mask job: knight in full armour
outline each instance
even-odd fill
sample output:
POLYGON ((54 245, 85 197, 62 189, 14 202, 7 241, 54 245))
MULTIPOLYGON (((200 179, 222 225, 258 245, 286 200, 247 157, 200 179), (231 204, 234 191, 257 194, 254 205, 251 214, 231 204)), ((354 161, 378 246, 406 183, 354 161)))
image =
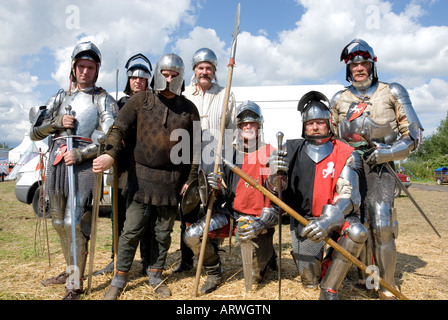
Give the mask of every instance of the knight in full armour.
POLYGON ((352 263, 338 252, 330 250, 324 253, 325 238, 331 238, 354 256, 358 256, 367 238, 367 230, 360 221, 359 208, 361 201, 359 190, 359 178, 362 171, 361 159, 355 150, 343 141, 336 138, 331 128, 329 102, 325 95, 316 91, 310 91, 299 100, 298 109, 302 115, 302 139, 287 140, 283 148, 273 153, 268 161, 272 173, 267 182, 268 189, 275 193, 279 191, 279 181, 283 181, 283 201, 309 221, 305 227, 292 218, 290 226, 293 259, 298 269, 302 284, 306 288, 318 288, 320 283, 320 299, 327 300, 339 299, 338 291, 352 263), (286 161, 288 170, 280 176, 286 161))
MULTIPOLYGON (((379 270, 379 275, 391 286, 395 285, 394 275, 396 266, 396 247, 395 240, 398 235, 398 223, 394 203, 394 195, 395 181, 390 172, 386 170, 384 164, 389 163, 393 166, 393 162, 406 159, 413 150, 417 149, 420 143, 423 128, 415 112, 407 91, 403 86, 397 83, 386 83, 379 81, 376 66, 377 59, 371 46, 362 39, 354 39, 343 48, 340 58, 346 65, 346 80, 351 84, 346 88, 336 93, 331 100, 331 108, 333 128, 339 137, 346 140, 363 157, 365 177, 361 182, 362 202, 362 216, 370 230, 368 243, 361 257, 369 266, 372 262, 369 256, 373 255, 375 263, 379 270)), ((381 286, 379 292, 379 299, 391 299, 395 297, 389 291, 381 286)))
POLYGON ((91 226, 91 210, 93 193, 94 177, 92 170, 92 160, 97 155, 98 145, 98 138, 105 135, 117 115, 118 109, 116 102, 105 90, 95 85, 97 80, 101 63, 101 52, 92 42, 81 42, 75 46, 71 58, 70 83, 68 92, 62 89, 48 100, 44 106, 30 108, 30 115, 31 126, 30 135, 31 139, 36 141, 50 137, 49 156, 45 184, 45 189, 50 198, 49 209, 52 219, 52 224, 59 236, 63 253, 68 269, 57 276, 42 281, 42 285, 66 284, 66 294, 64 299, 78 299, 83 292, 82 281, 85 269, 87 257, 87 244, 89 239, 91 226), (75 207, 74 212, 75 221, 71 221, 68 176, 68 166, 73 166, 74 190, 73 194, 75 207), (69 137, 73 142, 73 150, 67 150, 67 141, 69 137), (75 236, 72 235, 72 224, 75 224, 75 236), (75 242, 75 250, 71 241, 75 242))

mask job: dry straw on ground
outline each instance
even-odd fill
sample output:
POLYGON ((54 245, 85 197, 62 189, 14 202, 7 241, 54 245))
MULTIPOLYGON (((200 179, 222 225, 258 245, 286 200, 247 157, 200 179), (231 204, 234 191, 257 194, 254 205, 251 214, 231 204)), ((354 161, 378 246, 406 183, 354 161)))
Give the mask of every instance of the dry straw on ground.
MULTIPOLYGON (((0 300, 60 300, 64 293, 64 286, 44 287, 40 284, 41 280, 59 274, 65 267, 57 236, 51 224, 51 220, 37 220, 30 206, 18 202, 14 195, 14 182, 1 182, 0 187, 0 300), (50 262, 47 253, 45 227, 48 229, 49 240, 50 262)), ((448 259, 445 242, 448 232, 448 223, 446 218, 448 207, 445 192, 430 192, 411 187, 410 191, 442 235, 442 239, 438 238, 406 196, 402 196, 395 201, 400 224, 400 233, 397 243, 398 256, 395 280, 403 294, 410 299, 427 300, 448 299, 448 259)), ((246 292, 245 288, 239 249, 226 239, 222 246, 221 258, 223 262, 225 281, 217 290, 210 294, 193 296, 193 286, 196 269, 178 275, 172 272, 180 259, 179 242, 180 234, 179 221, 176 222, 172 236, 172 244, 163 276, 173 295, 167 300, 279 300, 279 285, 276 271, 270 271, 263 283, 255 286, 253 292, 246 292)), ((288 224, 282 227, 282 261, 281 300, 317 300, 320 293, 316 290, 305 290, 301 285, 296 268, 290 254, 291 249, 288 224)), ((146 277, 141 276, 140 252, 137 252, 126 289, 119 298, 123 300, 160 300, 148 283, 146 277)), ((103 268, 111 261, 111 223, 109 217, 101 217, 99 222, 94 271, 103 268)), ((342 300, 374 300, 379 297, 375 291, 366 291, 355 286, 358 276, 356 268, 352 267, 340 291, 342 300)), ((109 287, 112 275, 102 275, 93 277, 91 294, 82 296, 83 300, 101 300, 109 287)), ((275 247, 278 253, 277 232, 275 238, 275 247)), ((200 284, 206 279, 203 273, 200 284)))

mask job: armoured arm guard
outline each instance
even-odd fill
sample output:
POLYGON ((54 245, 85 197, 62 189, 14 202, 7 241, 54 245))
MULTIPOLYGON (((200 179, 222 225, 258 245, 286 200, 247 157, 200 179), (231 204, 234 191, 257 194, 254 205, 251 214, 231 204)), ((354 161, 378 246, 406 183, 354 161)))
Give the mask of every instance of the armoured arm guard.
POLYGON ((273 206, 271 207, 267 207, 263 208, 261 213, 259 217, 255 217, 249 220, 245 216, 243 219, 247 220, 248 223, 246 227, 239 229, 239 235, 241 240, 249 240, 254 238, 263 231, 269 228, 275 227, 278 223, 279 216, 278 213, 278 206, 273 206))
POLYGON ((345 217, 349 214, 357 211, 361 202, 361 198, 359 190, 359 171, 362 170, 361 161, 357 152, 353 152, 349 158, 339 177, 336 187, 337 196, 332 204, 325 205, 319 218, 311 222, 302 230, 301 235, 303 237, 307 237, 316 242, 321 241, 328 237, 331 232, 340 230, 345 222, 345 217))
POLYGON ((29 119, 31 123, 30 136, 31 140, 36 141, 45 139, 48 136, 63 130, 65 130, 62 124, 62 116, 53 116, 53 114, 61 104, 66 95, 66 93, 61 89, 58 93, 53 96, 48 100, 44 106, 37 106, 30 108, 29 115, 29 119))
POLYGON ((397 83, 391 83, 389 86, 391 93, 396 100, 397 103, 402 106, 405 114, 405 119, 398 119, 399 129, 402 133, 401 137, 390 146, 382 147, 381 146, 372 153, 365 162, 371 164, 379 164, 387 162, 402 160, 406 159, 412 151, 416 149, 419 146, 421 138, 421 134, 423 128, 416 114, 409 97, 408 93, 404 87, 397 83), (402 120, 408 120, 406 122, 402 120))

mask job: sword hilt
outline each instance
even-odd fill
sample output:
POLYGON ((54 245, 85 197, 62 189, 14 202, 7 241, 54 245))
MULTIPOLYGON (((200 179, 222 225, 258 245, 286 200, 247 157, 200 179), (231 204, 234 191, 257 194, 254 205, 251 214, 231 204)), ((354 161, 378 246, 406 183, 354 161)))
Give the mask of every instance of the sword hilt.
POLYGON ((282 132, 279 132, 276 134, 278 146, 278 150, 281 150, 283 145, 283 141, 284 135, 282 132))
MULTIPOLYGON (((65 108, 67 116, 68 115, 72 115, 72 107, 69 105, 68 104, 65 108)), ((71 136, 72 134, 72 130, 71 128, 67 128, 66 131, 68 136, 71 136)))

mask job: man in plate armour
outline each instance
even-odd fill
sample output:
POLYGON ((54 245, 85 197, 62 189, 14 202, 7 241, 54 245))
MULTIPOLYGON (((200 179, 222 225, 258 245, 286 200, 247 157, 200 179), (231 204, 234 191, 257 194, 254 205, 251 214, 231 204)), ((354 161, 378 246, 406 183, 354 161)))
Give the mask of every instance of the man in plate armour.
POLYGON ((324 239, 330 237, 354 256, 358 256, 367 237, 367 230, 360 221, 358 209, 361 201, 359 190, 359 174, 362 169, 360 157, 355 150, 343 141, 336 139, 331 129, 329 103, 328 99, 321 92, 311 91, 300 99, 298 109, 302 114, 303 129, 302 133, 303 139, 287 140, 286 147, 271 155, 270 166, 273 173, 268 180, 268 188, 275 192, 279 187, 279 181, 284 180, 283 201, 310 222, 305 228, 295 220, 291 220, 292 255, 298 269, 304 288, 317 288, 320 282, 320 299, 331 300, 339 299, 338 291, 352 263, 339 253, 331 250, 324 255, 324 239), (276 172, 283 171, 277 164, 281 161, 287 161, 289 165, 288 175, 280 176, 276 172))
POLYGON ((45 187, 50 199, 50 213, 52 217, 52 223, 59 236, 63 254, 67 264, 67 270, 59 275, 42 281, 43 286, 66 283, 66 295, 63 299, 78 299, 83 290, 82 284, 87 258, 87 243, 90 235, 91 219, 91 209, 93 193, 94 177, 92 170, 92 160, 97 155, 98 145, 98 137, 105 134, 113 123, 118 111, 116 101, 103 89, 95 86, 101 63, 101 54, 98 48, 91 42, 82 42, 75 46, 71 58, 70 86, 68 91, 61 90, 55 95, 49 99, 45 106, 30 109, 30 120, 32 124, 30 134, 31 140, 41 140, 49 136, 51 137, 50 153, 47 176, 45 187), (74 182, 74 190, 69 190, 69 181, 72 178, 74 182), (73 166, 73 177, 70 176, 69 166, 73 166), (68 150, 70 140, 73 145, 72 150, 68 150), (75 222, 70 218, 74 216, 75 222), (73 203, 75 208, 70 208, 73 203))
MULTIPOLYGON (((379 275, 391 286, 395 285, 394 276, 397 256, 395 241, 398 235, 398 223, 394 203, 394 197, 395 179, 383 164, 390 163, 393 169, 393 162, 406 159, 410 153, 417 148, 421 140, 422 126, 415 112, 406 89, 398 83, 385 83, 379 81, 376 66, 377 59, 372 48, 362 39, 354 39, 343 49, 340 59, 346 63, 346 80, 352 84, 334 95, 331 101, 331 110, 333 127, 339 137, 344 139, 357 150, 364 160, 364 169, 365 177, 361 184, 362 195, 363 199, 362 212, 370 229, 370 237, 368 242, 371 246, 375 263, 379 269, 379 275)), ((389 291, 382 287, 378 290, 380 299, 391 299, 395 297, 389 291)), ((371 264, 371 260, 363 254, 366 264, 371 264)), ((370 246, 368 246, 365 252, 369 252, 370 246)))

